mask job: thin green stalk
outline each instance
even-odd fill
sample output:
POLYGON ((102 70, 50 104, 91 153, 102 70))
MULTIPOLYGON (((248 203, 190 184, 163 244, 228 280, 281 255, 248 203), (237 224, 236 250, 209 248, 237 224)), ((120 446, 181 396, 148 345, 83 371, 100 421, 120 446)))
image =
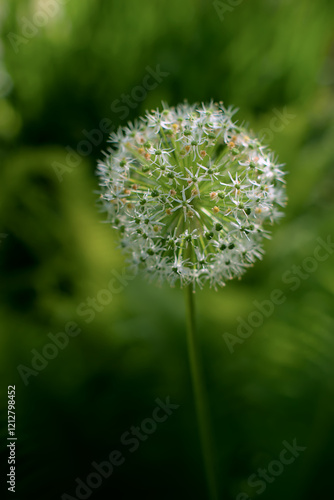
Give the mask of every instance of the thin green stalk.
POLYGON ((188 285, 185 290, 186 296, 187 324, 187 337, 189 358, 196 409, 201 444, 205 469, 211 500, 218 500, 214 470, 215 466, 213 457, 212 444, 209 420, 202 374, 198 351, 198 347, 195 328, 195 309, 193 289, 191 285, 188 285))

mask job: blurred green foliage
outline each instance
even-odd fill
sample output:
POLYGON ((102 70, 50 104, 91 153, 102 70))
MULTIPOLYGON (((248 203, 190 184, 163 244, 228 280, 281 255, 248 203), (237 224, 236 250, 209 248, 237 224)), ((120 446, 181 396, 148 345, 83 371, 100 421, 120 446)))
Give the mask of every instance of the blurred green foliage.
POLYGON ((85 479, 92 470, 92 462, 106 460, 111 450, 120 448, 120 435, 152 414, 156 398, 169 398, 181 407, 132 454, 123 449, 127 460, 92 494, 92 498, 206 498, 187 360, 182 290, 158 289, 136 277, 88 324, 78 313, 79 305, 106 287, 113 270, 122 273, 124 265, 114 234, 104 225, 95 205, 95 166, 101 150, 107 147, 107 134, 68 168, 68 149, 77 151, 86 131, 97 130, 102 119, 110 119, 114 128, 165 102, 176 104, 186 98, 191 102, 217 100, 240 107, 237 119, 248 122, 253 130, 265 136, 286 166, 289 201, 286 216, 266 246, 266 256, 239 282, 232 282, 217 292, 207 289, 196 294, 198 325, 215 438, 221 498, 235 499, 241 491, 256 498, 256 489, 247 485, 247 478, 279 456, 284 439, 308 447, 272 484, 268 484, 262 498, 291 500, 325 498, 331 490, 332 452, 334 444, 334 345, 333 330, 334 254, 318 264, 315 270, 304 274, 294 292, 284 276, 296 276, 293 266, 303 265, 314 254, 318 236, 327 241, 334 228, 334 40, 332 32, 334 5, 330 0, 246 0, 239 2, 192 0, 176 1, 58 0, 1 0, 0 15, 2 38, 0 49, 0 125, 1 195, 0 254, 2 278, 0 283, 2 332, 0 343, 0 362, 3 369, 1 438, 4 464, 7 458, 6 386, 16 384, 18 453, 17 480, 18 498, 58 499, 66 492, 75 498, 75 478, 85 479), (222 336, 225 331, 235 335, 239 316, 246 320, 255 307, 253 301, 265 301, 277 287, 287 298, 231 355, 222 336), (48 333, 62 332, 69 321, 77 322, 82 331, 39 373, 30 376, 25 386, 16 366, 31 366, 32 348, 40 352, 49 341, 48 333), (133 98, 124 119, 113 104, 141 84, 149 66, 154 71, 158 67, 168 75, 140 101, 133 98), (67 166, 60 182, 55 172, 54 161, 67 166))

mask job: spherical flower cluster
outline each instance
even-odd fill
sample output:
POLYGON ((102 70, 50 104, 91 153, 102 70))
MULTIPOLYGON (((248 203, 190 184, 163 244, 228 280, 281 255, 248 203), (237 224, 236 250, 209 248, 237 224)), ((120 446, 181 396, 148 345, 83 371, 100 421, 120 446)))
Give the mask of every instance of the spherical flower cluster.
POLYGON ((119 231, 121 243, 135 272, 143 269, 158 282, 168 281, 173 286, 177 281, 182 286, 190 284, 202 286, 206 282, 215 287, 225 285, 225 281, 239 276, 264 254, 261 244, 264 237, 269 237, 269 231, 263 228, 266 222, 272 223, 282 215, 280 209, 286 202, 282 166, 276 163, 273 154, 243 127, 232 121, 234 111, 221 103, 197 106, 185 103, 174 108, 164 105, 163 111, 155 110, 147 113, 146 117, 111 134, 110 141, 115 144, 114 150, 110 148, 97 168, 100 179, 102 209, 107 212, 107 220, 119 231))

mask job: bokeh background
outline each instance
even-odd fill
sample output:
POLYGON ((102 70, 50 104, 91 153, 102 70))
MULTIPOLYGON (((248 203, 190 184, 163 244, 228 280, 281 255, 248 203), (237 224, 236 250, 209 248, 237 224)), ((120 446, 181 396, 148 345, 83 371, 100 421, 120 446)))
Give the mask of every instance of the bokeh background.
POLYGON ((115 270, 122 274, 124 266, 116 238, 96 209, 96 163, 107 143, 108 133, 89 143, 84 153, 82 142, 105 118, 113 129, 166 102, 222 100, 241 108, 236 117, 265 138, 286 165, 289 202, 285 217, 266 244, 266 257, 241 279, 216 292, 206 289, 196 294, 198 329, 215 440, 217 474, 221 499, 235 499, 242 492, 256 499, 258 489, 247 484, 249 476, 278 458, 285 440, 307 448, 272 483, 267 482, 261 498, 290 500, 325 498, 332 490, 334 435, 334 345, 333 330, 334 254, 329 252, 298 280, 286 282, 300 271, 292 266, 309 266, 320 236, 325 241, 333 234, 334 144, 334 3, 330 0, 182 0, 139 1, 105 0, 1 0, 0 101, 1 222, 0 226, 1 292, 1 432, 3 472, 1 479, 5 487, 7 420, 6 413, 7 385, 16 385, 17 417, 17 498, 49 499, 76 498, 76 477, 84 481, 94 469, 91 463, 105 461, 112 450, 121 450, 126 460, 88 498, 132 499, 207 498, 198 438, 186 349, 183 291, 154 287, 139 277, 130 281, 88 324, 77 308, 105 288, 115 270), (286 298, 232 354, 223 339, 224 331, 235 335, 239 317, 246 319, 255 308, 253 301, 265 301, 277 287, 286 298), (119 440, 122 434, 150 417, 158 399, 168 398, 180 407, 131 453, 119 440), (47 334, 62 332, 71 320, 82 330, 44 369, 23 380, 17 366, 32 368, 33 348, 40 353, 50 341, 47 334), (144 93, 137 90, 150 70, 158 70, 164 74, 155 88, 144 93), (120 112, 120 103, 128 94, 132 99, 120 112))

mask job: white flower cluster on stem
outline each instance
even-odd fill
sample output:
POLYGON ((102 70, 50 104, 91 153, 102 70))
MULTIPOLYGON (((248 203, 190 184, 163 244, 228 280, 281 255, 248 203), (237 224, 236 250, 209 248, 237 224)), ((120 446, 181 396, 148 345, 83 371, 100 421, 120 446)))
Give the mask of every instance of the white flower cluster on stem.
POLYGON ((166 280, 173 286, 178 282, 182 286, 190 284, 202 286, 206 282, 215 287, 224 286, 226 281, 242 275, 264 253, 260 242, 270 234, 264 225, 273 222, 283 215, 280 210, 286 203, 284 174, 272 153, 243 127, 232 121, 234 110, 221 104, 191 105, 186 103, 175 107, 164 106, 162 111, 156 110, 147 113, 146 117, 111 134, 110 142, 114 143, 114 149, 110 148, 98 166, 101 190, 100 195, 102 208, 107 214, 107 220, 120 233, 121 247, 126 251, 130 263, 135 272, 143 270, 156 281, 161 283, 166 280))

